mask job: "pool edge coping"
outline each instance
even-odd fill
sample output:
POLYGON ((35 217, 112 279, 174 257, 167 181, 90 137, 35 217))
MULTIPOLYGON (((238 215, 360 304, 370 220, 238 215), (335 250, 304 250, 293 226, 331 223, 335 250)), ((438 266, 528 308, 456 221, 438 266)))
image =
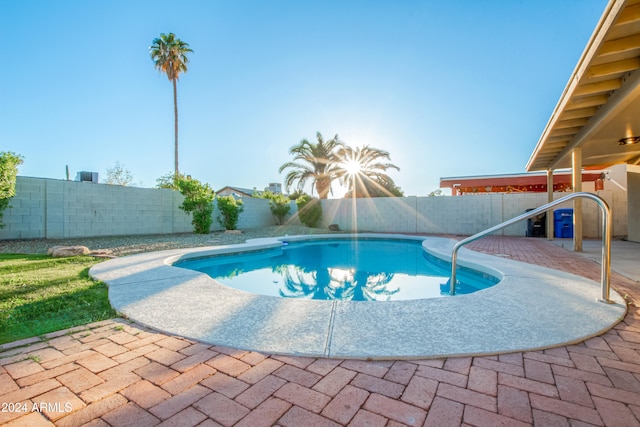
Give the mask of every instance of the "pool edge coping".
MULTIPOLYGON (((210 342, 209 338, 200 330, 183 325, 179 326, 158 315, 140 315, 140 307, 150 311, 165 308, 175 311, 171 301, 154 304, 148 300, 149 307, 140 306, 133 296, 127 299, 127 292, 132 293, 132 289, 147 286, 149 293, 145 298, 151 300, 157 296, 153 284, 163 282, 163 290, 178 288, 188 282, 198 282, 193 289, 208 292, 214 288, 213 294, 224 294, 232 306, 240 300, 252 300, 252 304, 262 307, 265 313, 271 314, 281 309, 292 309, 290 303, 275 303, 266 299, 282 300, 276 297, 253 295, 248 299, 246 292, 232 289, 218 283, 202 273, 193 272, 169 265, 179 259, 201 257, 210 254, 219 254, 251 249, 255 250, 277 246, 284 240, 307 240, 311 239, 360 237, 367 238, 395 238, 407 240, 420 240, 435 245, 427 250, 430 254, 450 262, 450 250, 456 242, 452 239, 394 234, 361 233, 355 234, 299 235, 252 239, 242 244, 182 249, 145 253, 124 257, 98 264, 90 270, 91 277, 109 284, 109 296, 115 308, 131 319, 149 327, 168 333, 180 335, 199 341, 256 351, 301 356, 365 359, 408 359, 459 356, 474 356, 499 354, 509 352, 535 350, 576 343, 600 334, 616 325, 626 315, 626 306, 622 297, 612 289, 612 298, 617 302, 608 310, 607 320, 599 323, 600 327, 588 327, 578 336, 539 341, 540 345, 528 345, 525 349, 511 346, 494 347, 487 351, 469 350, 472 346, 453 352, 446 346, 438 350, 428 347, 429 343, 416 334, 412 335, 416 345, 412 354, 400 354, 395 351, 388 351, 394 344, 383 346, 385 354, 376 354, 376 349, 381 347, 374 341, 364 341, 349 333, 349 328, 362 329, 369 328, 365 320, 358 319, 355 312, 362 308, 351 304, 382 304, 373 302, 324 301, 315 303, 330 304, 331 320, 327 326, 323 339, 326 344, 323 350, 309 348, 296 350, 296 342, 284 346, 278 350, 278 346, 264 346, 264 336, 257 340, 259 345, 252 346, 246 341, 210 342), (363 350, 358 353, 359 344, 363 350), (259 305, 254 301, 263 301, 259 305)), ((550 275, 556 280, 565 282, 587 286, 592 290, 594 282, 572 274, 473 251, 462 248, 459 257, 459 265, 486 272, 490 268, 492 275, 497 271, 503 274, 502 281, 491 288, 468 295, 454 296, 458 301, 481 293, 484 303, 505 303, 505 293, 499 302, 501 284, 523 288, 533 281, 550 275), (483 263, 490 261, 498 267, 488 267, 483 263)), ((374 306, 360 315, 365 318, 372 310, 375 315, 387 316, 386 323, 394 321, 394 311, 401 312, 411 309, 411 313, 407 315, 410 322, 418 322, 417 318, 424 320, 424 311, 442 304, 424 303, 429 300, 398 301, 390 305, 394 310, 386 310, 374 306)), ((458 305, 451 309, 440 310, 440 315, 466 309, 458 305)), ((312 325, 304 325, 297 331, 308 329, 310 335, 319 334, 312 325)), ((318 320, 322 318, 322 308, 311 310, 318 320)), ((515 316, 503 317, 502 321, 517 320, 515 316)), ((471 318, 483 318, 482 313, 477 311, 471 318)), ((509 331, 501 324, 503 338, 509 331)), ((407 344, 398 340, 397 345, 405 349, 407 344)), ((473 341, 473 335, 466 334, 463 338, 473 341)), ((242 322, 238 321, 232 326, 237 330, 242 322)), ((252 324, 264 328, 255 318, 252 324)), ((450 336, 456 338, 457 331, 452 330, 450 336)), ((281 318, 279 326, 286 329, 289 325, 283 325, 281 318)), ((465 317, 458 316, 452 320, 459 321, 465 317)), ((438 336, 443 341, 449 336, 438 336)), ((394 335, 406 332, 397 330, 394 335)), ((544 324, 548 326, 552 323, 546 320, 544 324)), ((250 311, 244 311, 250 315, 256 315, 250 311)), ((384 337, 392 342, 395 338, 384 337)), ((236 307, 228 312, 234 314, 236 307)), ((567 298, 576 298, 574 293, 567 298)), ((192 319, 186 314, 183 319, 192 319)), ((535 321, 530 325, 535 328, 535 321)), ((218 336, 227 337, 226 333, 218 336)))

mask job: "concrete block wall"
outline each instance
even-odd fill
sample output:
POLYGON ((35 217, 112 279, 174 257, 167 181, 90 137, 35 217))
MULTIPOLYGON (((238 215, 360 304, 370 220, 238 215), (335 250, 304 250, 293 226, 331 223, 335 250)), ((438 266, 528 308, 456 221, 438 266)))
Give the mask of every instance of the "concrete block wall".
MULTIPOLYGON (((502 206, 498 222, 492 225, 496 225, 502 222, 508 220, 524 213, 528 210, 537 208, 547 203, 547 197, 546 193, 515 193, 517 194, 500 195, 502 206)), ((503 235, 512 236, 526 236, 528 224, 526 220, 504 229, 503 235)), ((555 197, 561 197, 565 194, 555 195, 555 197)), ((547 215, 553 215, 552 212, 548 212, 547 215)))
POLYGON ((613 236, 625 236, 628 232, 627 227, 628 221, 627 198, 627 193, 623 192, 615 191, 612 194, 612 200, 610 204, 613 220, 613 236))
POLYGON ((456 200, 458 204, 456 213, 448 217, 444 217, 440 220, 446 224, 446 228, 450 234, 454 234, 471 235, 488 228, 493 225, 490 220, 494 218, 494 206, 492 202, 493 196, 487 198, 481 197, 464 197, 469 200, 460 201, 456 200))
MULTIPOLYGON (((24 177, 17 177, 16 193, 4 215, 5 228, 0 230, 0 239, 63 238, 91 236, 159 234, 192 232, 191 217, 178 208, 184 197, 178 192, 166 189, 155 189, 115 186, 102 184, 24 177)), ((342 230, 384 232, 472 235, 546 203, 546 193, 522 193, 456 197, 417 197, 362 199, 338 199, 322 200, 323 218, 321 226, 326 228, 331 224, 338 224, 342 230)), ((245 209, 239 219, 238 229, 246 229, 274 225, 276 221, 271 214, 268 201, 263 199, 243 198, 245 209)), ((627 235, 627 203, 626 192, 605 190, 598 192, 612 208, 614 236, 627 235)), ((583 231, 586 238, 601 236, 601 218, 598 205, 586 199, 583 203, 583 231)), ((526 236, 527 221, 503 229, 502 235, 515 236, 526 236)), ((300 224, 295 202, 291 202, 292 210, 286 224, 300 224)), ((212 230, 222 230, 217 220, 219 210, 215 207, 212 230)), ((563 197, 568 193, 556 193, 553 198, 563 197)), ((637 185, 632 177, 630 186, 637 185)), ((573 204, 569 203, 564 207, 571 208, 573 204)))
POLYGON ((7 228, 0 230, 0 238, 7 239, 48 238, 69 238, 91 236, 153 234, 188 232, 192 230, 190 217, 178 208, 183 198, 179 193, 165 189, 150 189, 98 184, 93 183, 23 177, 18 177, 16 184, 16 195, 11 201, 11 206, 4 215, 7 228))
MULTIPOLYGON (((323 227, 333 223, 340 225, 340 229, 378 232, 396 232, 438 234, 472 235, 541 206, 547 203, 546 193, 522 193, 451 197, 420 197, 361 199, 357 200, 345 199, 332 199, 323 201, 323 227)), ((626 198, 623 192, 601 191, 597 193, 604 198, 612 209, 613 225, 613 236, 622 236, 626 234, 626 198)), ((601 237, 601 216, 599 206, 586 199, 583 203, 583 229, 584 237, 591 238, 601 237)), ((528 221, 523 221, 503 229, 499 234, 507 236, 526 236, 528 221)), ((554 200, 564 197, 568 193, 555 193, 554 200)), ((573 208, 572 202, 558 208, 573 208)), ((553 218, 553 212, 546 213, 553 218)))
POLYGON ((636 242, 640 242, 640 197, 637 195, 640 195, 640 166, 638 165, 629 166, 627 173, 627 194, 632 195, 628 199, 628 240, 636 242))
MULTIPOLYGON (((600 208, 594 202, 587 200, 582 200, 583 218, 583 233, 585 237, 600 237, 602 234, 602 214, 600 208)), ((613 196, 611 191, 598 191, 597 194, 605 200, 612 210, 612 223, 616 215, 614 213, 612 204, 613 200, 613 196)), ((573 208, 572 204, 568 204, 566 208, 573 208)), ((615 235, 614 230, 612 230, 613 235, 615 235)))
POLYGON ((3 213, 3 222, 6 228, 0 229, 0 238, 7 239, 25 239, 42 238, 46 237, 45 233, 46 203, 46 180, 26 179, 18 177, 16 181, 16 196, 11 199, 9 206, 3 213))
POLYGON ((341 230, 347 230, 411 233, 416 232, 416 197, 398 198, 354 199, 335 199, 323 200, 323 211, 322 226, 327 227, 331 224, 338 224, 341 230))
MULTIPOLYGON (((276 225, 275 224, 275 220, 270 210, 269 203, 267 199, 250 198, 242 198, 244 209, 239 218, 238 223, 238 229, 244 229, 276 225)), ((212 229, 221 230, 222 228, 217 219, 213 225, 212 229)), ((219 211, 216 206, 213 217, 218 218, 219 211)))
MULTIPOLYGON (((610 208, 612 219, 612 236, 627 236, 627 200, 626 193, 621 191, 602 190, 593 193, 603 198, 610 208)), ((586 238, 598 238, 602 237, 602 213, 598 204, 590 200, 582 199, 583 220, 582 224, 583 230, 583 236, 586 238)), ((573 208, 573 203, 569 202, 562 206, 560 206, 556 209, 569 208, 573 208)), ((554 195, 554 200, 566 195, 566 193, 558 193, 554 195)))
MULTIPOLYGON (((471 235, 504 221, 502 195, 492 195, 479 197, 416 197, 365 199, 353 200, 349 199, 327 200, 323 201, 323 227, 335 222, 344 230, 438 234, 452 234, 471 235)), ((519 226, 513 226, 505 230, 505 235, 525 235, 526 224, 519 226)), ((514 203, 513 211, 520 210, 515 216, 525 211, 514 203)))
MULTIPOLYGON (((18 176, 16 183, 16 196, 11 199, 10 206, 4 213, 3 220, 7 227, 0 229, 0 239, 67 238, 116 235, 166 234, 192 232, 191 216, 178 208, 184 199, 179 192, 167 189, 136 188, 86 182, 47 179, 18 176)), ((243 198, 245 208, 239 219, 238 228, 243 229, 274 225, 275 221, 270 211, 268 200, 243 198)), ((223 229, 217 220, 219 212, 216 205, 213 215, 212 231, 223 229)), ((300 224, 295 215, 289 223, 300 224)), ((296 210, 296 204, 292 201, 292 215, 296 210)))
MULTIPOLYGON (((268 199, 242 197, 244 209, 240 215, 237 228, 241 230, 255 228, 277 225, 275 217, 271 213, 268 199)), ((297 206, 294 200, 289 203, 291 207, 290 212, 285 221, 287 225, 299 225, 301 224, 297 215, 297 206)), ((217 231, 224 230, 219 221, 219 211, 216 206, 214 210, 214 222, 211 229, 217 231)))

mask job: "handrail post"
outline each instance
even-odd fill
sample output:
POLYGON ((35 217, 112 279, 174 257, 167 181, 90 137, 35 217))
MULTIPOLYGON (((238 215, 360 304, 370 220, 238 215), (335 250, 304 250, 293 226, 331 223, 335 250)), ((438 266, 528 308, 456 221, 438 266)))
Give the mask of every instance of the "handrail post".
POLYGON ((601 289, 601 297, 596 301, 607 303, 614 303, 610 298, 610 248, 612 229, 611 211, 606 201, 599 196, 591 193, 583 192, 578 192, 566 196, 506 221, 502 223, 466 238, 456 243, 452 249, 451 262, 450 295, 454 296, 457 282, 456 277, 457 251, 464 245, 513 224, 548 211, 557 206, 575 198, 588 198, 594 200, 600 208, 603 216, 602 227, 601 289))
POLYGON ((603 199, 604 206, 601 205, 603 214, 602 223, 602 244, 601 267, 601 298, 597 301, 608 303, 612 303, 609 297, 610 295, 610 279, 611 271, 610 267, 611 247, 612 224, 612 220, 610 212, 610 209, 603 199))

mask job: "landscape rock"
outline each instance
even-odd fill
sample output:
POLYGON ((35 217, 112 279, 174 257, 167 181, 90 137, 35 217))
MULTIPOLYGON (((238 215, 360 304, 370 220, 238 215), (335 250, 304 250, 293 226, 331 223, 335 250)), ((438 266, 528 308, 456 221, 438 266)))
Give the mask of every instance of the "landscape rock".
POLYGON ((49 249, 47 253, 53 257, 67 257, 87 255, 91 252, 86 246, 76 245, 78 246, 55 246, 49 249))
POLYGON ((114 256, 111 250, 105 249, 100 249, 98 250, 94 250, 89 253, 89 255, 94 257, 97 258, 111 259, 116 258, 115 254, 114 256))

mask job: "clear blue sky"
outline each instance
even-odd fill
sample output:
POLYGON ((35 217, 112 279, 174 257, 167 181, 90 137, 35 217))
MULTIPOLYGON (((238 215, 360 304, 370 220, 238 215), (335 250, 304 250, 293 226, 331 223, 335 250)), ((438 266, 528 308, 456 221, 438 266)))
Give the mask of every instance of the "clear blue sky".
POLYGON ((407 195, 425 195, 439 187, 439 177, 522 172, 605 6, 607 0, 393 1, 152 1, 130 0, 90 1, 0 0, 0 34, 6 56, 0 69, 0 151, 12 151, 25 156, 18 175, 64 179, 67 164, 73 179, 78 171, 96 171, 103 177, 118 161, 133 173, 135 185, 153 187, 157 178, 173 171, 173 106, 171 82, 154 68, 147 49, 161 32, 173 32, 194 49, 188 71, 179 78, 178 89, 180 140, 180 170, 218 189, 227 185, 262 189, 270 182, 283 182, 278 166, 292 159, 287 150, 304 138, 313 139, 318 130, 328 139, 337 133, 350 146, 370 145, 391 152, 391 161, 402 169, 389 173, 407 195))

